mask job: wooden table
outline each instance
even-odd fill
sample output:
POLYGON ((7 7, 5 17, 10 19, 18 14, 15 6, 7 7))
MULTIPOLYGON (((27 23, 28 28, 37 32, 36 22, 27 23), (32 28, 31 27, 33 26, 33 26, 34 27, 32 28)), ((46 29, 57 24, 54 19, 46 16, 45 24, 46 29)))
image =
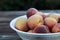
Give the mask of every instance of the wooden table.
MULTIPOLYGON (((9 26, 10 21, 14 18, 19 16, 27 14, 26 13, 26 11, 0 11, 0 40, 21 40, 21 38, 19 38, 19 37, 16 33, 16 32, 12 30, 9 26)), ((60 10, 42 10, 40 11, 47 12, 53 12, 60 13, 60 10)))

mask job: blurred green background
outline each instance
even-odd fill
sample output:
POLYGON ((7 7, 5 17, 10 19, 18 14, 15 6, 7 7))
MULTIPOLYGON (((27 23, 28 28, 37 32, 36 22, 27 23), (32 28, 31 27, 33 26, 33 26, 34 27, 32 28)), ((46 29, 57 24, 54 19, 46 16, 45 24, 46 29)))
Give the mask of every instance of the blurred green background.
POLYGON ((29 8, 33 7, 39 10, 43 10, 52 9, 56 10, 54 9, 60 9, 60 0, 0 0, 0 11, 8 11, 12 10, 10 11, 14 10, 13 11, 26 10, 29 8))

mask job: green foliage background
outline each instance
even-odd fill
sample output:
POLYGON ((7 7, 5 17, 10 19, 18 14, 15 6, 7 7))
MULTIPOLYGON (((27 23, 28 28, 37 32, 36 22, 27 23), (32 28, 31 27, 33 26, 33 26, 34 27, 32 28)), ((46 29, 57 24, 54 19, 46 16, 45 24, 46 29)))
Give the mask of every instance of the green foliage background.
POLYGON ((26 10, 31 7, 37 8, 38 10, 43 9, 41 10, 50 9, 60 9, 60 0, 0 0, 0 11, 5 10, 6 11, 13 10, 17 10, 15 11, 20 10, 26 10))

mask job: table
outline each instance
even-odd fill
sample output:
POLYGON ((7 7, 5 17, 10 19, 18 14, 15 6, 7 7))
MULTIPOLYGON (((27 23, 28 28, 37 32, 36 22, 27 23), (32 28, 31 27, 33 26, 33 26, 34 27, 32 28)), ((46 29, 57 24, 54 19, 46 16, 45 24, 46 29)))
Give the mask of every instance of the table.
MULTIPOLYGON (((16 33, 16 32, 9 27, 9 24, 12 19, 19 16, 27 14, 26 13, 26 11, 0 11, 0 40, 22 40, 16 33)), ((53 12, 60 13, 60 10, 40 10, 40 11, 48 13, 49 12, 53 12)))

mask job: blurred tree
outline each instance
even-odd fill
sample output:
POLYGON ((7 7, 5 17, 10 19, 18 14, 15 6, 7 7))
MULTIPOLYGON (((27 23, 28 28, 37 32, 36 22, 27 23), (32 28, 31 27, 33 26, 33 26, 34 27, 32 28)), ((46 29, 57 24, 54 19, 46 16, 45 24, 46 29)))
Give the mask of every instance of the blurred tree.
POLYGON ((46 0, 46 5, 47 9, 60 9, 60 0, 46 0))
POLYGON ((26 10, 31 7, 37 8, 38 10, 41 9, 60 9, 60 0, 0 0, 0 10, 7 10, 5 11, 9 10, 7 11, 12 10, 17 10, 15 11, 20 10, 26 10))

